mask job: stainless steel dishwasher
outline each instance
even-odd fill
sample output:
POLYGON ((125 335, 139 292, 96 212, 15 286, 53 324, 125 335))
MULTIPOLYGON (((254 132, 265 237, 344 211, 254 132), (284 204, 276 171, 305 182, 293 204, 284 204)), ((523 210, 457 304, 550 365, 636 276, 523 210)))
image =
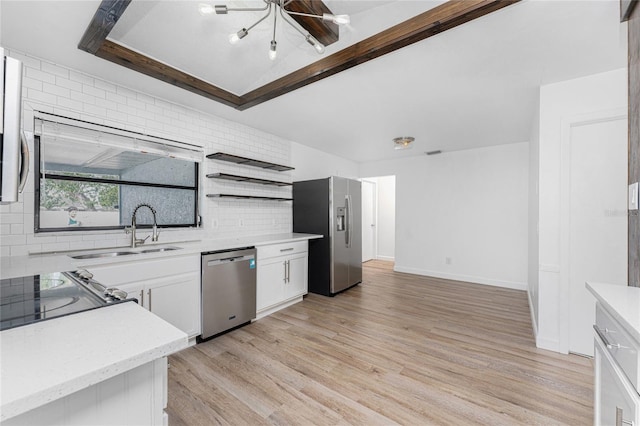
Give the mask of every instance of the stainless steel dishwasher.
POLYGON ((256 316, 256 278, 255 247, 216 252, 202 253, 201 307, 202 317, 202 340, 253 320, 256 316))

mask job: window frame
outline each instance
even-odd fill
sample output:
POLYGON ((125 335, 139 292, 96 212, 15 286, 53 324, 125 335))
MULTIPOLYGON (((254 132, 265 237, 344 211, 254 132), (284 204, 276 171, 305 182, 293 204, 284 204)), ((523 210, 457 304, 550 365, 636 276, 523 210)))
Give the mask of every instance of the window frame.
MULTIPOLYGON (((194 203, 194 210, 193 223, 189 224, 176 224, 164 225, 158 224, 158 228, 168 229, 173 228, 200 228, 199 204, 200 190, 200 181, 199 176, 200 164, 194 160, 195 169, 194 186, 188 186, 165 184, 161 184, 112 179, 92 178, 54 174, 46 173, 46 179, 99 183, 168 189, 192 190, 195 192, 194 203)), ((40 228, 40 220, 41 182, 43 176, 43 172, 41 168, 41 135, 34 135, 34 233, 78 232, 87 231, 98 231, 123 230, 129 225, 108 226, 40 228)), ((137 229, 151 229, 153 225, 140 224, 136 224, 137 229)))

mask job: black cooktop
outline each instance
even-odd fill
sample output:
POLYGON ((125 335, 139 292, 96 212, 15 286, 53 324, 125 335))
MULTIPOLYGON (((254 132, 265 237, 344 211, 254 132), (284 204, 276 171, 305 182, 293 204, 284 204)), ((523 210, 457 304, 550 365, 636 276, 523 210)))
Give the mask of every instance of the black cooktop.
POLYGON ((91 292, 68 272, 57 272, 31 276, 0 280, 0 331, 40 321, 89 310, 107 305, 108 302, 91 292))

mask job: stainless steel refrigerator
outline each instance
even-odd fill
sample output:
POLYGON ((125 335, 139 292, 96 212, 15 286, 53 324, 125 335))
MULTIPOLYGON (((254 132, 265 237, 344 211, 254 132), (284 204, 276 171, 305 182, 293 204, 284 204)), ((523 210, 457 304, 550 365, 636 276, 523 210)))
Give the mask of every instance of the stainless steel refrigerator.
POLYGON ((340 177, 331 177, 323 179, 293 182, 293 232, 323 234, 323 239, 309 240, 309 265, 308 272, 309 292, 331 296, 362 282, 362 239, 361 216, 361 182, 340 177))

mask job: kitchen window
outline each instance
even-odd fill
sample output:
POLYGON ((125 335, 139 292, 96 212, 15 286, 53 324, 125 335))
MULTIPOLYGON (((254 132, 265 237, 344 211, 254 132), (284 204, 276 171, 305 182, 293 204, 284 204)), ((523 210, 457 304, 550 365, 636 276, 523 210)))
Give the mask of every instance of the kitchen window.
MULTIPOLYGON (((76 231, 119 229, 130 226, 133 210, 141 203, 149 204, 156 209, 158 227, 198 227, 198 167, 203 157, 202 147, 50 115, 39 112, 36 116, 35 145, 36 182, 35 189, 35 232, 76 231)), ((141 209, 136 218, 138 227, 152 226, 153 218, 149 209, 141 209)))

